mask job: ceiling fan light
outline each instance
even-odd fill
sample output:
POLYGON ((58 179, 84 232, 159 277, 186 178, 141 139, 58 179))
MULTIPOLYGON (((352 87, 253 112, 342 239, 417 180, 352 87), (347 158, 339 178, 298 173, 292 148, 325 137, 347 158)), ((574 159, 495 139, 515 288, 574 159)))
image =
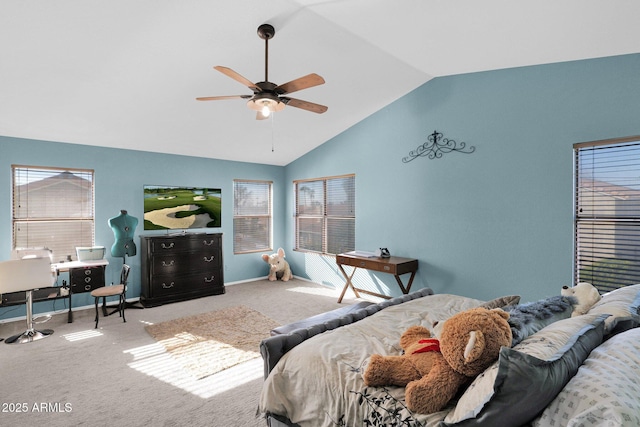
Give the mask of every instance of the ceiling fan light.
POLYGON ((269 117, 270 113, 271 113, 270 106, 268 102, 263 102, 263 106, 261 111, 262 113, 265 117, 269 117))
POLYGON ((286 106, 277 96, 269 94, 261 94, 256 96, 247 102, 248 107, 253 110, 262 112, 265 116, 269 115, 264 112, 268 110, 269 113, 281 111, 286 106))

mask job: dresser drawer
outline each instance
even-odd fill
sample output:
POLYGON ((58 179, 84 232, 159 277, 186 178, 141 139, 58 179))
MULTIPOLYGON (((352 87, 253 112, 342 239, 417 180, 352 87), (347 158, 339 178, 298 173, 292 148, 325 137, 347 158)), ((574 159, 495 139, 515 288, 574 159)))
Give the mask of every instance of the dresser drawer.
POLYGON ((151 241, 151 251, 155 254, 191 251, 197 251, 206 248, 216 248, 220 246, 219 237, 214 235, 200 235, 196 236, 191 236, 187 237, 181 236, 162 238, 156 238, 151 241))
POLYGON ((223 285, 220 277, 213 273, 198 273, 190 275, 177 277, 169 276, 154 276, 151 285, 153 296, 155 298, 166 296, 198 291, 209 288, 221 288, 223 285))
POLYGON ((220 252, 214 248, 209 251, 204 251, 196 254, 188 253, 182 253, 162 255, 153 255, 151 263, 151 271, 153 275, 179 275, 188 274, 197 271, 210 271, 213 269, 219 269, 221 262, 220 252))
POLYGON ((105 270, 104 266, 96 266, 98 267, 75 268, 71 269, 69 273, 71 292, 76 293, 90 292, 97 288, 105 286, 105 270))
POLYGON ((369 270, 379 271, 395 275, 397 270, 397 264, 390 264, 380 259, 371 259, 371 260, 360 258, 354 258, 341 256, 337 256, 336 260, 338 264, 349 265, 354 267, 363 268, 369 270))

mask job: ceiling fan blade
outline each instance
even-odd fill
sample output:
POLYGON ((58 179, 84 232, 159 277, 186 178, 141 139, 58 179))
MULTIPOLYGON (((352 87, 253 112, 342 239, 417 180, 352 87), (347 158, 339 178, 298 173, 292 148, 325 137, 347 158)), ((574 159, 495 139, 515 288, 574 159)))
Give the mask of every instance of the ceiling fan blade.
POLYGON ((325 83, 325 80, 320 76, 314 73, 312 73, 307 75, 283 84, 276 87, 275 92, 281 95, 320 85, 325 83))
POLYGON ((252 97, 252 95, 232 95, 230 96, 221 96, 201 97, 197 97, 196 100, 201 101, 221 100, 232 99, 247 99, 252 97))
POLYGON ((215 66, 214 69, 239 82, 248 87, 258 93, 260 90, 255 84, 230 68, 222 66, 215 66))
POLYGON ((321 114, 327 111, 328 107, 318 104, 310 102, 292 98, 284 97, 279 98, 287 105, 313 112, 321 114))

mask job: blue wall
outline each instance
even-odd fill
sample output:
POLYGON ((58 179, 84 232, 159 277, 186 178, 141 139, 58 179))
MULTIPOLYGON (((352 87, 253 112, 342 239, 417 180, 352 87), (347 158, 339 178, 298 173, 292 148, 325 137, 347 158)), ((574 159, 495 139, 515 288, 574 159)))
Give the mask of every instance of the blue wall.
MULTIPOLYGON (((110 246, 114 238, 106 221, 123 209, 142 219, 142 185, 151 184, 222 187, 223 204, 222 228, 214 230, 224 232, 225 283, 266 276, 265 264, 257 254, 232 255, 232 182, 234 178, 272 180, 274 184, 274 246, 284 248, 295 275, 340 288, 345 284, 337 272, 333 258, 293 251, 294 233, 292 180, 356 173, 356 245, 361 251, 387 246, 394 255, 419 258, 420 265, 413 289, 429 286, 439 293, 452 293, 487 299, 506 294, 519 294, 526 301, 558 294, 562 285, 571 283, 573 242, 572 181, 572 143, 640 134, 640 54, 436 78, 287 166, 282 167, 0 137, 0 239, 0 259, 8 259, 11 248, 11 164, 88 168, 96 170, 96 244, 110 246), (420 158, 405 164, 401 159, 422 144, 435 129, 447 137, 477 147, 473 154, 450 153, 439 159, 420 158)), ((355 279, 360 286, 392 295, 400 293, 396 284, 389 276, 360 271, 355 279)), ((24 307, 0 309, 0 320, 24 315, 24 307)), ((115 281, 122 261, 111 258, 106 281, 115 281)), ((134 273, 130 295, 140 294, 140 275, 134 273)), ((86 295, 74 299, 74 307, 92 303, 86 295)), ((37 303, 35 312, 52 311, 50 303, 37 303)), ((127 261, 139 272, 139 255, 127 261)), ((140 224, 136 234, 145 233, 140 224)))
MULTIPOLYGON (((0 260, 9 259, 11 250, 11 164, 41 166, 95 169, 95 243, 110 248, 114 241, 112 230, 108 225, 108 219, 117 215, 122 208, 140 220, 134 241, 139 245, 139 234, 162 234, 166 232, 151 232, 143 230, 143 185, 207 186, 222 189, 222 228, 206 229, 207 232, 223 232, 224 279, 226 283, 251 279, 268 274, 265 263, 258 254, 233 255, 233 179, 273 180, 274 206, 274 244, 284 246, 285 190, 284 171, 282 167, 135 151, 11 138, 0 136, 0 199, 0 260)), ((132 266, 128 296, 140 296, 140 249, 136 256, 127 258, 127 263, 132 266)), ((106 275, 107 283, 117 282, 122 262, 120 258, 113 259, 108 253, 109 264, 106 275)), ((56 299, 55 303, 39 302, 34 305, 34 312, 45 312, 62 309, 64 301, 56 299)), ((24 305, 0 309, 0 320, 24 315, 24 305)), ((73 307, 94 304, 89 294, 76 294, 73 298, 73 307)), ((61 274, 59 281, 68 280, 68 274, 61 274)))
MULTIPOLYGON (((418 258, 420 269, 413 287, 431 286, 437 293, 452 293, 487 299, 506 294, 520 294, 525 302, 558 294, 561 286, 572 282, 573 220, 573 166, 572 143, 640 134, 640 54, 436 78, 287 166, 286 181, 351 173, 356 173, 356 249, 371 251, 381 246, 389 248, 392 254, 418 258), (445 136, 477 147, 473 154, 449 153, 438 159, 419 158, 409 163, 400 160, 425 141, 435 129, 445 136)), ((325 258, 294 252, 288 258, 296 274, 339 287, 345 282, 336 272, 335 265, 325 258)), ((355 279, 362 287, 397 295, 400 291, 391 277, 358 271, 355 279)), ((294 241, 292 217, 287 217, 288 241, 294 241)), ((288 205, 293 206, 293 195, 289 193, 288 205)))

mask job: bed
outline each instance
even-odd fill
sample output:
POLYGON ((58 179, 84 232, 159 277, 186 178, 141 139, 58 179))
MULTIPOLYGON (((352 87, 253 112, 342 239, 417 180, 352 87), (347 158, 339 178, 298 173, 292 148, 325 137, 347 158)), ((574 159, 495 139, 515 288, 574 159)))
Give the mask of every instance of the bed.
POLYGON ((487 302, 458 295, 436 294, 426 289, 356 310, 348 314, 268 338, 261 343, 261 351, 265 364, 265 379, 257 411, 271 427, 294 426, 332 427, 339 426, 410 426, 533 425, 537 426, 640 425, 640 329, 635 329, 640 323, 640 284, 623 288, 604 296, 587 314, 558 321, 544 328, 512 348, 502 348, 499 360, 479 376, 441 411, 430 415, 411 413, 404 404, 404 387, 365 387, 362 376, 371 354, 396 355, 401 352, 398 342, 401 333, 410 326, 420 324, 428 328, 461 311, 478 306, 499 307, 512 301, 508 296, 487 302), (584 387, 593 377, 600 380, 590 388, 584 387))

